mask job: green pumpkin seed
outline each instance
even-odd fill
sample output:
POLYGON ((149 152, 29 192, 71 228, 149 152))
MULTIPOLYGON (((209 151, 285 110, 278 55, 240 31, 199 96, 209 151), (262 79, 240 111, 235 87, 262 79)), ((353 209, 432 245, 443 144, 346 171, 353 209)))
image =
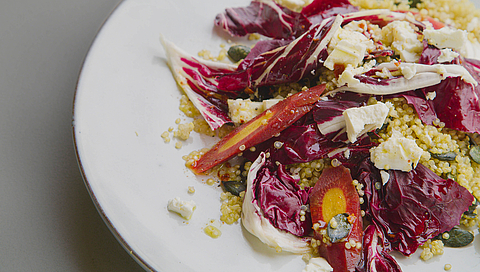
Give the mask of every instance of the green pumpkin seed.
POLYGON ((422 0, 413 0, 409 1, 409 3, 410 7, 415 8, 417 7, 417 4, 421 4, 422 2, 422 0))
POLYGON ((227 52, 232 61, 237 62, 245 58, 250 52, 250 48, 246 46, 242 45, 234 45, 229 48, 228 52, 227 52))
POLYGON ((441 161, 451 161, 455 160, 455 159, 457 155, 455 152, 436 153, 431 152, 430 153, 432 157, 441 161))
POLYGON ((469 154, 473 161, 480 164, 480 146, 476 145, 473 146, 472 145, 469 151, 469 154))
POLYGON ((225 191, 229 192, 234 195, 239 196, 240 193, 246 190, 246 185, 244 182, 234 181, 222 181, 222 184, 225 190, 225 191))
POLYGON ((475 203, 470 206, 469 207, 467 211, 463 213, 463 217, 469 219, 473 219, 477 218, 477 216, 476 209, 478 205, 478 201, 476 199, 475 203))
POLYGON ((448 235, 440 235, 435 238, 435 239, 442 240, 444 246, 451 247, 463 247, 468 245, 474 240, 474 236, 472 232, 456 227, 453 228, 453 229, 448 232, 447 231, 448 235), (448 236, 448 239, 445 239, 444 236, 448 236))
POLYGON ((352 227, 352 225, 348 220, 349 214, 347 213, 342 213, 334 216, 332 221, 331 219, 327 227, 327 234, 330 240, 330 242, 334 243, 348 236, 352 227))

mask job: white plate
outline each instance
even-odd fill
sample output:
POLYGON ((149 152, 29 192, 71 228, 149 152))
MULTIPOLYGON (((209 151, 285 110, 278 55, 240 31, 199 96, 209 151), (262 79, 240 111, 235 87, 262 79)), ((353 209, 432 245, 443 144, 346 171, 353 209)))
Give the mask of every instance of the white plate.
MULTIPOLYGON (((170 127, 176 127, 175 120, 182 117, 182 124, 190 120, 182 115, 178 108, 181 94, 165 61, 165 54, 159 42, 160 33, 183 49, 194 54, 203 49, 209 49, 216 55, 227 37, 213 28, 213 18, 227 7, 248 5, 248 0, 203 1, 187 0, 127 0, 120 5, 105 23, 94 42, 87 57, 78 83, 74 111, 74 134, 79 161, 89 191, 98 209, 108 225, 122 244, 142 266, 149 270, 162 271, 289 271, 302 271, 305 265, 300 256, 276 253, 247 232, 238 224, 222 226, 222 237, 215 240, 203 233, 203 229, 210 220, 220 218, 220 189, 206 185, 204 180, 197 178, 184 167, 182 156, 210 144, 213 140, 195 135, 178 151, 174 146, 175 141, 165 144, 160 135, 170 127), (187 222, 177 215, 166 211, 167 201, 176 196, 189 200, 194 200, 198 206, 191 220, 187 222), (194 186, 196 190, 194 195, 187 193, 188 186, 194 186)), ((458 250, 447 249, 444 255, 427 262, 420 261, 417 254, 409 258, 399 257, 404 271, 442 271, 446 263, 452 264, 454 271, 480 271, 480 239, 478 235, 474 245, 458 250)))

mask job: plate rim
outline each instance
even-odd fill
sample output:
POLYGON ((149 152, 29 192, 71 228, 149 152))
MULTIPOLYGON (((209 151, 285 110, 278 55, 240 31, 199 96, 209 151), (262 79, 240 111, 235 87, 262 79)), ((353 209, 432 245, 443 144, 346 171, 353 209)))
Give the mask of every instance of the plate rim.
POLYGON ((126 241, 113 224, 101 206, 94 192, 86 175, 83 163, 78 150, 77 129, 75 123, 77 104, 77 96, 79 93, 79 86, 83 73, 85 65, 96 42, 104 29, 105 25, 109 22, 112 17, 127 0, 120 0, 113 8, 105 18, 97 30, 93 39, 90 44, 81 64, 76 81, 72 105, 71 122, 71 126, 73 145, 78 167, 84 184, 91 199, 98 213, 107 227, 125 251, 146 271, 155 271, 126 241))

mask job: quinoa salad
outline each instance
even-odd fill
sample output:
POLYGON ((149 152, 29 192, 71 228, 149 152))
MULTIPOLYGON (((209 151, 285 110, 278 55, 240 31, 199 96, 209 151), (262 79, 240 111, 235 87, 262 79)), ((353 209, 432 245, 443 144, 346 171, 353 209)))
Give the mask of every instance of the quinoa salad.
MULTIPOLYGON (((403 271, 394 256, 412 256, 415 252, 425 262, 433 260, 448 247, 459 248, 471 245, 480 226, 477 210, 480 197, 480 11, 469 0, 414 0, 410 1, 368 0, 257 0, 238 7, 224 7, 212 21, 215 28, 235 40, 226 39, 218 51, 185 52, 166 37, 160 37, 173 75, 182 93, 178 108, 188 121, 175 120, 176 127, 167 128, 161 136, 164 142, 178 149, 195 133, 212 137, 217 143, 183 156, 186 168, 204 178, 206 185, 222 187, 219 219, 208 223, 204 230, 206 235, 221 239, 223 224, 242 227, 276 252, 301 255, 305 263, 305 271, 403 271)), ((167 205, 168 209, 189 221, 197 207, 194 201, 172 196, 167 205)), ((444 271, 455 270, 450 263, 444 263, 444 271)), ((195 194, 193 183, 187 193, 195 194)))

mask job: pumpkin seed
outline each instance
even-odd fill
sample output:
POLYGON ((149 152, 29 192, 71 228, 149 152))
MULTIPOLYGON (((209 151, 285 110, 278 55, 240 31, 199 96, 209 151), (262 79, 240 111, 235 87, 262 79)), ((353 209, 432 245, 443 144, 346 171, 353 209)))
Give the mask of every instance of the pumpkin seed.
POLYGON ((347 213, 342 213, 334 216, 332 221, 331 219, 327 227, 327 234, 330 240, 330 242, 334 243, 348 236, 352 227, 352 225, 348 220, 349 214, 347 213), (331 223, 336 222, 333 224, 331 223))
POLYGON ((473 146, 472 145, 469 151, 469 154, 473 161, 480 164, 480 146, 476 145, 473 146))
POLYGON ((454 227, 453 229, 448 232, 448 239, 443 238, 443 235, 439 235, 434 239, 442 240, 444 246, 451 247, 463 247, 468 245, 474 240, 474 236, 472 232, 462 229, 458 227, 454 227))
POLYGON ((227 52, 232 61, 237 62, 245 58, 250 52, 250 48, 246 46, 242 45, 234 45, 229 48, 228 52, 227 52))
POLYGON ((476 209, 479 203, 478 204, 478 200, 476 200, 475 203, 474 203, 470 206, 466 212, 464 212, 463 216, 468 219, 473 219, 477 218, 477 216, 476 209))
POLYGON ((240 193, 246 190, 246 185, 244 182, 234 181, 222 181, 222 184, 225 190, 225 191, 229 192, 234 195, 239 196, 240 193))
POLYGON ((415 8, 417 7, 417 4, 421 4, 422 2, 422 0, 413 0, 409 1, 409 3, 410 7, 415 8))
POLYGON ((449 152, 441 153, 437 153, 431 152, 429 151, 432 157, 441 161, 451 161, 455 160, 455 159, 457 155, 456 153, 451 151, 449 152))

